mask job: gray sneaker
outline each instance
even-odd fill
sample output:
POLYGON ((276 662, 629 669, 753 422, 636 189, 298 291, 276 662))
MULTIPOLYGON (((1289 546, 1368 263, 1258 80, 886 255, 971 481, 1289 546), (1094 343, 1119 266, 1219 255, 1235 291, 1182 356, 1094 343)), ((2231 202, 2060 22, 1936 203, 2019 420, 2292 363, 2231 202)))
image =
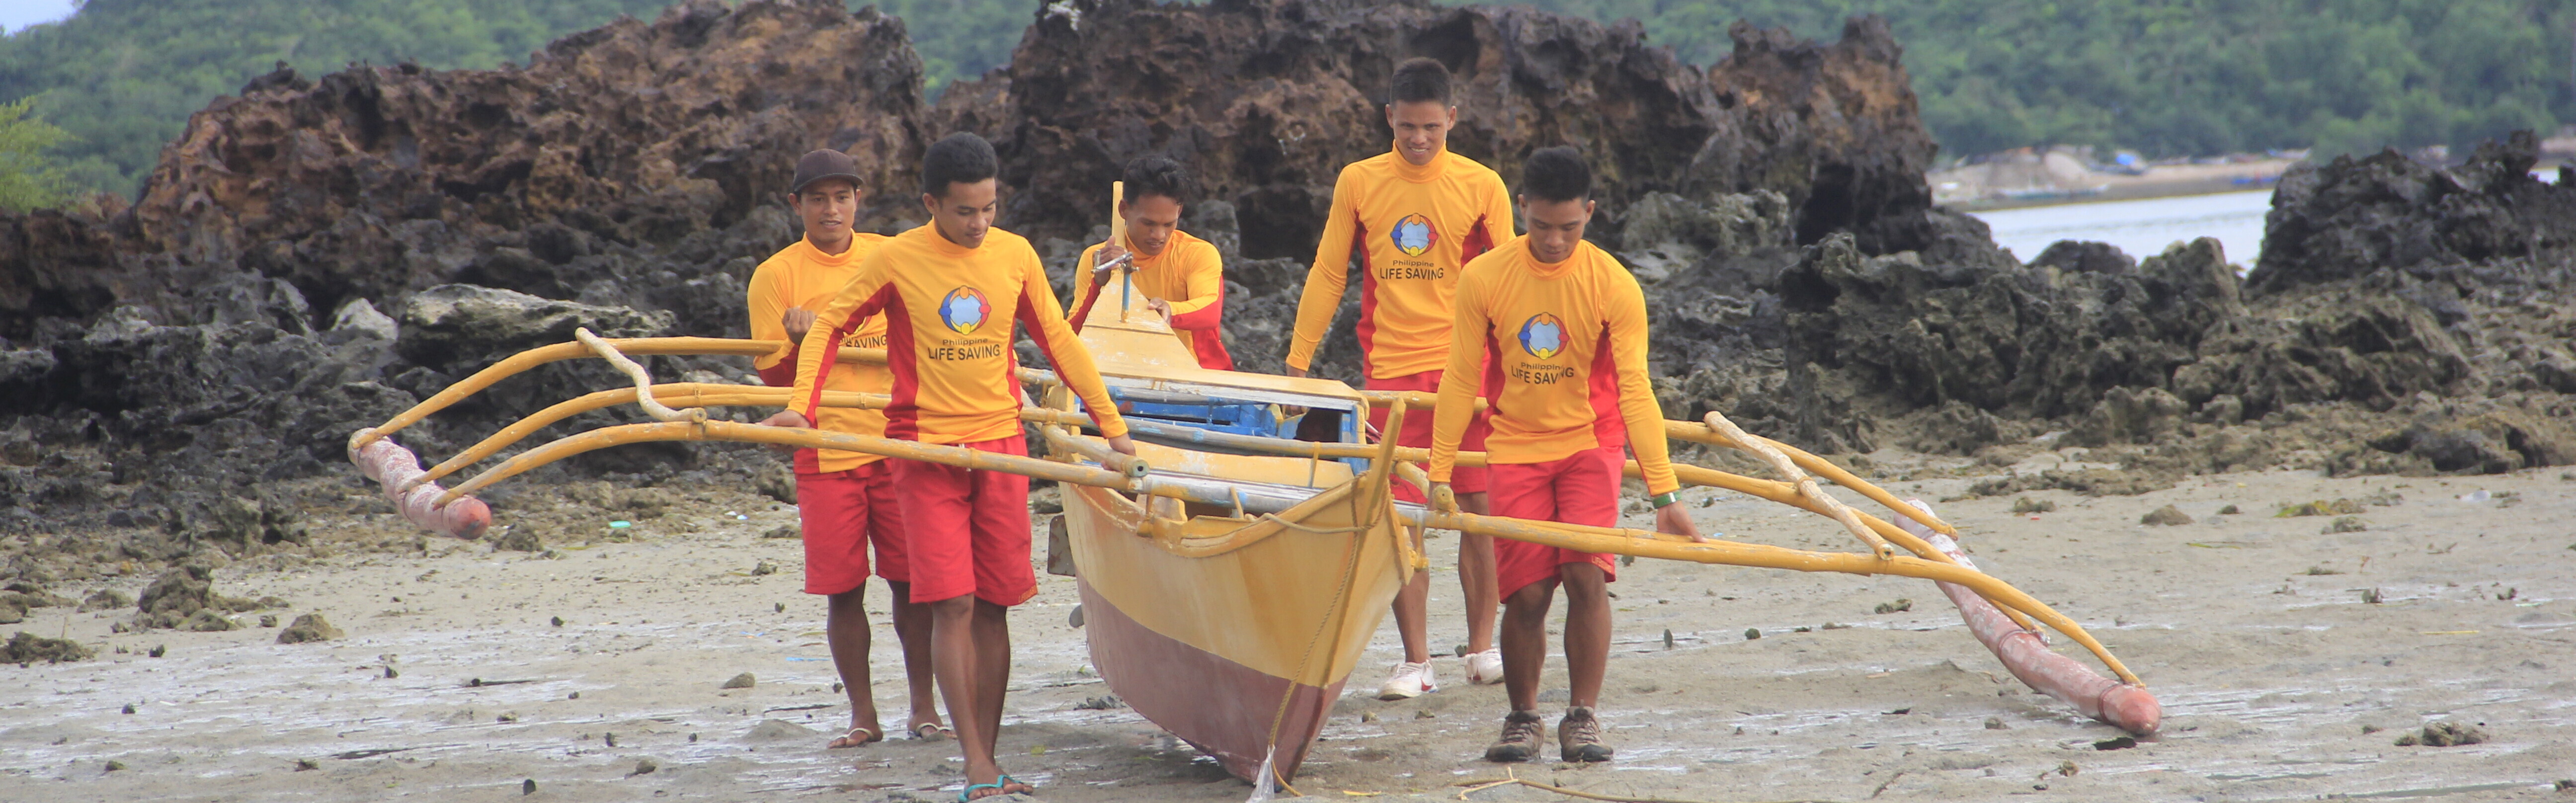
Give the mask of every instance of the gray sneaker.
POLYGON ((1494 762, 1524 762, 1533 759, 1544 740, 1543 719, 1533 711, 1514 711, 1507 714, 1500 739, 1485 752, 1485 759, 1494 762))
POLYGON ((1601 743, 1600 727, 1591 707, 1568 707, 1566 716, 1560 721, 1558 733, 1563 761, 1572 763, 1609 761, 1613 755, 1613 749, 1601 743))

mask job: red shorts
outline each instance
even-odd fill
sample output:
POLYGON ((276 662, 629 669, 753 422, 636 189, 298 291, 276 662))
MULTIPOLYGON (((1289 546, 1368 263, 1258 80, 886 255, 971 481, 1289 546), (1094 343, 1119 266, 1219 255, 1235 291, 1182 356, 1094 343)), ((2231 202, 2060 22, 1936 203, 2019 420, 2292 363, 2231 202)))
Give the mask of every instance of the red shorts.
POLYGON ((894 491, 889 461, 878 460, 843 472, 796 474, 797 493, 806 562, 804 592, 812 594, 838 594, 860 588, 870 570, 869 548, 874 546, 876 575, 891 581, 902 582, 909 580, 902 512, 894 491))
MULTIPOLYGON (((1031 520, 1028 508, 1029 478, 999 471, 973 470, 909 460, 890 460, 904 513, 912 602, 927 603, 971 594, 984 601, 1003 606, 1019 605, 1036 594, 1036 581, 1031 562, 1031 520)), ((1025 439, 1015 436, 954 446, 1025 457, 1025 439)))
MULTIPOLYGON (((1556 461, 1530 464, 1499 464, 1490 467, 1490 510, 1496 516, 1603 527, 1617 526, 1622 475, 1625 459, 1623 446, 1590 449, 1556 461)), ((1561 565, 1588 562, 1600 567, 1606 582, 1615 581, 1617 564, 1610 554, 1584 552, 1495 537, 1499 590, 1505 599, 1533 582, 1556 578, 1561 565)))
MULTIPOLYGON (((1403 426, 1395 435, 1397 446, 1427 449, 1432 445, 1435 414, 1429 410, 1408 410, 1403 426)), ((1441 369, 1399 377, 1367 379, 1365 389, 1380 391, 1416 391, 1437 394, 1443 374, 1441 369)), ((1459 465, 1453 468, 1451 485, 1454 492, 1462 494, 1488 491, 1488 468, 1459 465)), ((1487 413, 1479 412, 1473 418, 1459 445, 1462 451, 1483 451, 1490 427, 1487 413)), ((1399 480, 1393 483, 1394 496, 1399 500, 1420 503, 1428 499, 1423 490, 1399 480)), ((1369 424, 1383 433, 1390 411, 1386 408, 1372 406, 1369 424)))

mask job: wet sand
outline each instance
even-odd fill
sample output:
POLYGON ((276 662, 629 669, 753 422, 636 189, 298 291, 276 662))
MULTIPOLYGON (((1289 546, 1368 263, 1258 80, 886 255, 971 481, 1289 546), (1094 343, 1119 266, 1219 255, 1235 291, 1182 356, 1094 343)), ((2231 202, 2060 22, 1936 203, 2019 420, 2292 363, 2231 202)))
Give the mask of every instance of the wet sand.
MULTIPOLYGON (((2019 685, 1969 636, 1939 591, 1924 581, 1643 562, 1623 569, 1603 719, 1618 760, 1602 766, 1520 765, 1520 775, 1598 793, 1700 800, 2273 800, 2337 795, 2484 800, 2568 800, 2549 784, 2576 771, 2576 527, 2576 482, 2550 468, 2491 477, 2327 479, 2302 470, 2202 477, 2138 498, 2027 493, 2056 511, 2014 515, 2015 496, 1941 503, 1985 568, 2085 623, 2149 683, 2166 708, 2162 737, 2124 749, 2096 749, 2121 734, 2019 685), (2403 502, 2364 506, 2365 531, 2326 534, 2334 517, 2273 517, 2283 503, 2392 495, 2403 502), (2489 741, 2456 747, 2395 747, 2399 733, 2442 721, 2476 724, 2489 741), (2198 521, 2182 526, 2141 526, 2139 516, 2170 503, 2198 521), (1902 597, 1911 611, 1872 613, 1902 597)), ((91 662, 0 668, 0 800, 949 800, 960 782, 953 744, 892 741, 849 751, 821 749, 849 716, 821 641, 822 602, 801 593, 797 542, 760 535, 794 519, 791 509, 748 494, 719 494, 633 528, 637 541, 559 549, 555 559, 436 539, 425 554, 348 551, 330 559, 251 560, 216 572, 219 594, 280 596, 348 631, 340 641, 283 646, 248 613, 242 631, 110 633, 132 610, 85 613, 46 607, 10 630, 69 636, 100 649, 91 662), (752 689, 718 688, 743 671, 758 676, 752 689)), ((1074 581, 1042 574, 1041 594, 1013 616, 1017 655, 1001 750, 1004 766, 1052 801, 1243 800, 1253 791, 1125 709, 1077 708, 1107 690, 1089 671, 1080 633, 1067 625, 1074 581)), ((1443 690, 1411 702, 1344 698, 1296 786, 1321 800, 1373 793, 1456 800, 1455 782, 1503 775, 1478 757, 1504 709, 1501 687, 1467 687, 1457 659, 1438 660, 1443 690)), ((1853 548, 1826 520, 1741 495, 1690 491, 1701 526, 1742 540, 1837 550, 1853 548)), ((1434 645, 1462 642, 1451 537, 1434 540, 1434 645)), ((899 729, 905 715, 898 654, 881 615, 873 672, 885 722, 899 729)), ((322 540, 356 543, 410 532, 383 516, 318 525, 322 540)), ((1389 624, 1350 685, 1372 690, 1397 652, 1389 624)), ((1891 483, 1897 493, 1936 500, 1964 492, 1973 477, 1891 483)), ((1542 790, 1508 787, 1473 793, 1474 801, 1568 800, 1542 790)), ((53 591, 77 598, 101 586, 137 593, 148 577, 53 591)), ((1562 688, 1562 662, 1554 657, 1542 688, 1562 688)))

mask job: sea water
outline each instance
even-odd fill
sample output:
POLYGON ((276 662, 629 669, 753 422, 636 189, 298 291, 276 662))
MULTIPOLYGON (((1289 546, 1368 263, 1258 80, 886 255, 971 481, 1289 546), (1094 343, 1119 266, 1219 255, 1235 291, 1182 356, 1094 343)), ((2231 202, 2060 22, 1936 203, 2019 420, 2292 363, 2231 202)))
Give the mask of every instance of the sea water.
POLYGON ((2259 253, 2272 192, 2267 190, 2139 200, 2066 204, 1973 213, 1991 227, 1994 240, 2025 262, 2038 256, 2048 245, 2061 240, 2108 242, 2139 261, 2160 254, 2170 245, 2203 237, 2217 238, 2227 259, 2241 270, 2251 269, 2259 253))

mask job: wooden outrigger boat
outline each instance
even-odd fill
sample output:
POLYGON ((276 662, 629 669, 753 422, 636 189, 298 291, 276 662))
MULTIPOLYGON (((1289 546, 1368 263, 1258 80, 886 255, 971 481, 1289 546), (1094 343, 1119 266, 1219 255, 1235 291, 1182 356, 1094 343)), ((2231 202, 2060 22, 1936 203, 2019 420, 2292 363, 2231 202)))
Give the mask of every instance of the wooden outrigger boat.
MULTIPOLYGON (((1090 421, 1049 371, 1019 369, 1041 400, 1021 411, 1048 445, 1044 459, 806 429, 782 429, 709 418, 705 406, 784 406, 787 388, 694 384, 657 385, 628 355, 759 355, 782 350, 786 343, 702 338, 600 339, 583 330, 576 341, 533 349, 493 365, 350 440, 350 456, 410 521, 448 535, 476 538, 491 524, 489 509, 469 495, 500 480, 571 455, 632 442, 700 440, 827 448, 1014 473, 1060 484, 1065 506, 1059 548, 1072 556, 1093 663, 1112 690, 1144 717, 1205 752, 1245 780, 1291 780, 1396 590, 1425 564, 1399 527, 1449 529, 1589 551, 1704 563, 1931 579, 1959 604, 1971 630, 2018 678, 2093 717, 2143 735, 2156 730, 2161 710, 2137 678, 2077 623, 1965 561, 1950 525, 1818 457, 1742 431, 1714 412, 1701 422, 1666 422, 1671 439, 1745 450, 1783 477, 1773 481, 1676 464, 1683 483, 1732 490, 1819 513, 1851 532, 1867 551, 1833 553, 1463 513, 1445 498, 1423 506, 1392 501, 1392 479, 1421 483, 1426 451, 1373 442, 1356 426, 1370 407, 1388 407, 1391 415, 1430 414, 1430 394, 1356 391, 1338 382, 1200 369, 1163 323, 1122 292, 1119 315, 1093 314, 1082 336, 1130 424, 1139 455, 1129 459, 1082 430, 1090 421), (549 407, 426 470, 388 436, 509 376, 551 361, 604 358, 632 377, 636 387, 601 391, 549 407), (632 402, 656 421, 604 427, 526 449, 448 490, 437 483, 574 414, 632 402), (1281 438, 1280 408, 1337 412, 1332 441, 1281 438), (2077 641, 2117 677, 2110 679, 2045 648, 2040 625, 2077 641), (1889 508, 1896 523, 1851 509, 1821 489, 1817 476, 1889 508)), ((884 395, 826 392, 826 406, 883 407, 884 395)), ((841 361, 883 362, 883 352, 845 347, 841 361)), ((1482 453, 1465 452, 1460 464, 1482 464, 1482 453)))

